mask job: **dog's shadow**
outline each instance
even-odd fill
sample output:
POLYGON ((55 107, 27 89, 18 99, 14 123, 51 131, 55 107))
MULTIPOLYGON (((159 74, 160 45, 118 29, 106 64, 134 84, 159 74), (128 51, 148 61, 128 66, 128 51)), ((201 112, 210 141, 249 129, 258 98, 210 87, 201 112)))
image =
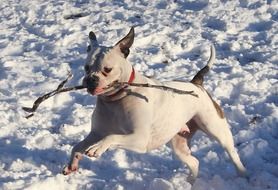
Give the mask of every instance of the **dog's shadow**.
POLYGON ((80 162, 80 167, 86 169, 92 170, 96 174, 91 179, 90 183, 95 184, 96 179, 106 181, 103 184, 102 188, 107 189, 105 188, 113 187, 118 184, 122 185, 126 189, 147 189, 151 183, 155 178, 162 178, 166 180, 170 180, 176 173, 172 171, 182 170, 186 171, 187 170, 182 163, 178 160, 172 158, 172 154, 168 154, 163 157, 159 156, 152 152, 145 154, 140 154, 129 151, 121 150, 111 150, 103 154, 101 158, 92 161, 89 157, 80 162))

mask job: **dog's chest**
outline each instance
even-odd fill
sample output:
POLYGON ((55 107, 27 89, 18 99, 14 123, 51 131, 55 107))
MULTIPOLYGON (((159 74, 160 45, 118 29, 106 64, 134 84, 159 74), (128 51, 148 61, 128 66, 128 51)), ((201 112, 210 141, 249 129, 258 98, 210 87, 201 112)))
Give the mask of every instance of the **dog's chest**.
POLYGON ((98 103, 97 106, 96 110, 94 112, 92 120, 92 124, 95 131, 96 131, 104 136, 106 136, 112 134, 129 134, 134 132, 134 120, 133 122, 134 116, 133 109, 132 109, 127 105, 120 104, 114 103, 105 104, 101 103, 98 103))

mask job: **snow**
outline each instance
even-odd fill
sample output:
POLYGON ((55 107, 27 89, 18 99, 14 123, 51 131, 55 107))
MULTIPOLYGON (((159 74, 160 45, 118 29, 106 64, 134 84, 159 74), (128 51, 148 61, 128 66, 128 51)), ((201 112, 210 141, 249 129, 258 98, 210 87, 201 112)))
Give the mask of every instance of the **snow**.
POLYGON ((231 190, 273 190, 278 189, 278 60, 278 3, 274 0, 205 0, 195 1, 172 0, 136 1, 128 0, 116 1, 90 0, 62 1, 50 0, 46 1, 40 0, 23 1, 17 0, 1 0, 0 7, 0 129, 0 189, 68 189, 110 189, 121 190, 125 189, 152 190, 156 189, 231 190), (60 172, 68 160, 72 146, 84 138, 90 130, 90 117, 95 105, 95 98, 82 91, 61 94, 44 102, 33 117, 28 120, 24 118, 26 114, 20 107, 30 106, 37 97, 56 88, 59 83, 66 78, 68 70, 75 74, 69 85, 81 84, 89 31, 93 30, 102 44, 111 46, 126 34, 131 26, 135 26, 136 37, 129 58, 135 69, 148 76, 161 80, 190 80, 205 63, 209 56, 209 47, 212 42, 216 46, 217 60, 205 81, 205 86, 222 106, 229 121, 237 149, 250 175, 249 179, 239 177, 227 155, 218 144, 199 131, 192 140, 192 152, 200 160, 200 174, 193 187, 186 181, 189 171, 173 154, 171 148, 166 145, 147 154, 139 154, 123 150, 112 150, 104 154, 101 159, 92 159, 85 157, 80 163, 79 171, 69 176, 63 176, 60 172))

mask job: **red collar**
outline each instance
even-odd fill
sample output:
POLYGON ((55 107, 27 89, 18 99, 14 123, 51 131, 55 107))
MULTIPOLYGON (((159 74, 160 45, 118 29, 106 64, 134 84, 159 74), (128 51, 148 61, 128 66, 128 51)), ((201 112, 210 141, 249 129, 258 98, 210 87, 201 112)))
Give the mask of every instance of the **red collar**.
POLYGON ((132 66, 132 71, 130 77, 128 81, 129 84, 132 83, 135 78, 135 71, 133 67, 132 66))
MULTIPOLYGON (((132 71, 129 78, 128 83, 129 84, 130 84, 134 81, 135 77, 135 71, 133 67, 132 66, 132 71)), ((122 88, 113 94, 112 94, 106 97, 111 98, 112 98, 123 92, 124 90, 127 86, 126 86, 122 88)))

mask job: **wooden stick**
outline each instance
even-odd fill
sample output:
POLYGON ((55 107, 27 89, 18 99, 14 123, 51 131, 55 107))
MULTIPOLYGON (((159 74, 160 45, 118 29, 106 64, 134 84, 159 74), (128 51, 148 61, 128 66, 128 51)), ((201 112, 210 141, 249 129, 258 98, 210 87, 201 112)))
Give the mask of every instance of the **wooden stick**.
MULTIPOLYGON (((67 82, 72 76, 70 73, 69 76, 63 81, 58 85, 57 89, 37 98, 32 107, 22 107, 23 110, 32 114, 29 115, 25 117, 28 119, 34 115, 34 113, 42 102, 53 96, 60 93, 76 90, 80 90, 85 88, 87 88, 81 85, 72 87, 64 88, 64 86, 67 82)), ((161 85, 154 85, 146 83, 136 83, 120 82, 116 82, 106 87, 108 88, 112 87, 117 88, 122 88, 126 86, 134 86, 139 87, 154 88, 159 89, 167 91, 171 91, 178 94, 187 95, 191 95, 198 98, 198 95, 192 91, 186 91, 170 87, 161 85)))
POLYGON ((37 98, 35 102, 34 102, 32 107, 22 107, 23 110, 32 114, 29 115, 25 117, 28 119, 34 115, 34 113, 42 102, 55 95, 60 93, 69 91, 76 90, 84 89, 86 87, 82 86, 77 86, 65 88, 63 88, 64 86, 72 76, 72 75, 73 74, 69 73, 67 78, 58 85, 57 89, 37 98))
POLYGON ((60 93, 69 91, 76 90, 84 89, 86 87, 82 86, 75 86, 73 87, 63 88, 61 89, 52 91, 38 98, 37 99, 33 104, 32 108, 26 107, 22 107, 24 111, 29 112, 35 112, 39 105, 41 103, 47 99, 55 95, 60 93))
POLYGON ((171 91, 178 94, 187 95, 191 95, 198 98, 198 95, 192 91, 186 91, 170 87, 162 85, 154 85, 146 83, 136 83, 120 82, 115 82, 115 83, 110 86, 116 87, 131 86, 141 87, 152 88, 154 88, 159 89, 167 91, 171 91))

